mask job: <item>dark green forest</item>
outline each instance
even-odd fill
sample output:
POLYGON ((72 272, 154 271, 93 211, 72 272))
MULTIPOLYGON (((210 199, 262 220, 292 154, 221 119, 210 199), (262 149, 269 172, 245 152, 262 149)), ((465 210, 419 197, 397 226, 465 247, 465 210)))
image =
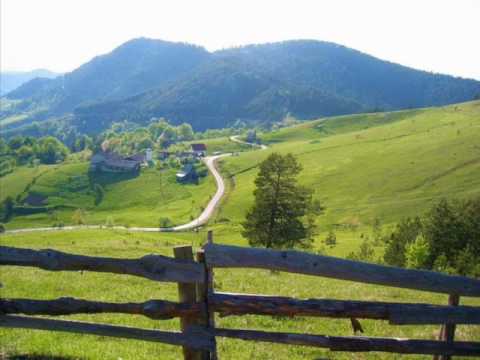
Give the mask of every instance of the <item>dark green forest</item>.
POLYGON ((145 124, 153 117, 166 117, 176 124, 188 122, 197 130, 227 127, 239 120, 259 124, 279 121, 288 116, 304 119, 310 119, 326 116, 442 105, 470 100, 480 95, 480 82, 417 70, 382 60, 338 44, 309 40, 300 40, 232 48, 211 53, 198 46, 142 38, 129 41, 108 54, 96 57, 72 72, 54 79, 33 79, 5 96, 15 104, 0 112, 0 119, 22 114, 26 117, 20 122, 12 122, 5 126, 5 130, 22 127, 28 132, 32 123, 68 116, 67 123, 86 133, 97 133, 109 127, 111 123, 125 120, 145 124))

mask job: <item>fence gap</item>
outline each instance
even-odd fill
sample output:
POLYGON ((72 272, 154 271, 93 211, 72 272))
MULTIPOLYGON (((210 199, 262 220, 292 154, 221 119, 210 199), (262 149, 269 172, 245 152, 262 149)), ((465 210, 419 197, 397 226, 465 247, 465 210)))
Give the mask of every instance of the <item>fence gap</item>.
MULTIPOLYGON (((182 303, 196 303, 196 289, 197 287, 195 283, 182 283, 178 282, 179 302, 182 303)), ((174 257, 177 259, 193 261, 193 253, 192 246, 178 246, 174 248, 174 257)), ((196 350, 183 346, 183 352, 184 360, 201 360, 205 359, 208 353, 204 351, 196 350)), ((180 317, 181 332, 185 333, 190 326, 199 324, 199 320, 197 317, 189 316, 180 317)))

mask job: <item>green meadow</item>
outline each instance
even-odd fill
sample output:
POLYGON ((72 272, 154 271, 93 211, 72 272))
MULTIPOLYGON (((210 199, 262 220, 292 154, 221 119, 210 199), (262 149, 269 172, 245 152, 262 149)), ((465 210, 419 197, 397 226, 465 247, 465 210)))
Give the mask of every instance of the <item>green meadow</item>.
MULTIPOLYGON (((21 234, 3 234, 0 239, 2 245, 39 249, 47 247, 78 254, 119 257, 137 257, 152 253, 172 256, 174 246, 184 244, 198 248, 205 240, 207 230, 213 230, 215 243, 248 246, 240 234, 241 222, 253 199, 254 182, 259 162, 274 151, 296 154, 303 166, 299 182, 314 189, 315 195, 326 207, 325 214, 318 218, 320 232, 315 240, 312 251, 342 257, 357 249, 365 237, 370 236, 373 219, 378 218, 386 229, 403 217, 420 214, 441 198, 466 198, 480 195, 480 101, 444 107, 386 113, 365 114, 316 120, 262 135, 270 149, 245 152, 223 159, 220 165, 227 184, 227 194, 209 225, 196 232, 180 233, 139 233, 109 229, 67 231, 21 234), (330 229, 336 229, 337 246, 327 248, 322 241, 330 229)), ((111 181, 104 179, 106 196, 98 207, 93 206, 93 196, 86 191, 88 180, 77 174, 84 174, 86 163, 74 163, 54 167, 22 168, 2 178, 2 186, 10 196, 22 192, 29 183, 25 178, 38 177, 31 189, 44 193, 59 204, 86 208, 88 223, 102 223, 111 215, 118 224, 151 226, 162 215, 181 222, 198 213, 216 188, 210 175, 199 185, 178 186, 172 173, 149 169, 136 178, 111 181)), ((177 285, 149 281, 134 277, 85 272, 49 272, 33 268, 3 267, 1 272, 2 296, 47 299, 68 296, 92 300, 127 302, 151 299, 178 300, 177 285)), ((234 269, 215 269, 215 287, 217 291, 281 295, 299 298, 323 298, 447 304, 447 296, 443 295, 306 276, 258 270, 234 269)), ((177 359, 181 357, 181 348, 139 341, 36 331, 2 329, 0 333, 4 354, 13 355, 32 354, 70 359, 177 359)), ((298 346, 275 345, 218 338, 219 359, 390 359, 399 357, 380 353, 349 354, 298 346)), ((216 325, 224 327, 346 336, 353 335, 349 320, 250 316, 217 318, 216 325)), ((361 320, 366 336, 404 337, 434 339, 438 336, 439 326, 392 326, 383 321, 361 320)), ((179 330, 179 320, 155 321, 143 317, 103 314, 70 316, 65 318, 167 330, 179 330)), ((52 223, 43 215, 14 218, 9 228, 52 223)), ((457 326, 457 340, 480 340, 480 326, 457 326)), ((480 299, 462 298, 460 304, 480 306, 480 299)), ((71 218, 72 210, 58 210, 58 216, 66 221, 71 218)), ((377 243, 374 256, 381 257, 384 247, 377 243)), ((221 147, 229 143, 227 138, 212 141, 221 147)), ((408 356, 409 359, 430 359, 432 356, 408 356)))
POLYGON ((119 174, 96 175, 94 182, 102 185, 105 191, 104 199, 95 206, 95 195, 91 188, 87 162, 76 162, 50 166, 42 166, 38 168, 20 168, 0 179, 3 198, 9 195, 15 198, 19 195, 24 197, 30 192, 48 197, 49 206, 56 207, 56 211, 25 216, 16 216, 6 226, 10 229, 27 227, 50 226, 61 221, 65 225, 74 224, 73 214, 80 208, 83 213, 83 219, 86 224, 104 224, 108 221, 118 225, 158 227, 160 218, 169 218, 175 225, 188 222, 199 214, 215 191, 215 182, 211 176, 203 177, 198 184, 177 184, 175 177, 176 169, 158 170, 154 168, 142 169, 139 176, 119 174))
MULTIPOLYGON (((68 296, 92 300, 119 302, 137 302, 156 299, 178 300, 177 285, 168 283, 158 283, 136 277, 87 272, 49 272, 34 268, 2 267, 2 297, 48 299, 68 296)), ((408 302, 412 301, 445 304, 447 300, 446 295, 435 295, 430 293, 362 284, 316 277, 257 270, 235 269, 215 269, 215 289, 219 291, 284 295, 299 298, 325 298, 408 302)), ((206 228, 197 233, 138 233, 107 229, 100 230, 59 231, 48 233, 13 234, 2 236, 2 245, 30 248, 52 248, 78 254, 127 258, 153 253, 172 256, 174 246, 188 244, 198 248, 206 238, 206 228)), ((14 329, 1 329, 0 334, 3 353, 15 356, 28 354, 46 358, 57 356, 63 359, 181 359, 180 347, 138 341, 83 335, 14 329)), ((346 336, 353 335, 349 319, 305 318, 293 318, 262 316, 234 316, 222 318, 216 316, 216 324, 221 327, 240 328, 346 336)), ((273 353, 275 359, 352 359, 352 354, 331 352, 321 349, 250 342, 218 338, 219 359, 272 359, 273 353)), ((62 318, 164 330, 179 331, 179 320, 153 320, 140 316, 110 314, 66 316, 62 318)), ((383 321, 361 320, 366 336, 413 337, 433 340, 438 334, 439 326, 392 326, 383 321)), ((480 326, 458 326, 456 335, 457 340, 478 340, 480 336, 480 326)), ((213 227, 216 242, 246 245, 239 237, 232 236, 223 228, 213 227)), ((379 353, 356 354, 355 359, 392 359, 391 355, 379 353)), ((480 299, 462 298, 462 304, 480 305, 480 299)), ((349 236, 340 232, 339 243, 353 243, 349 236)), ((330 250, 331 255, 343 256, 342 246, 338 246, 330 250)), ((432 357, 408 356, 413 359, 424 359, 432 357)))
POLYGON ((326 206, 326 213, 318 219, 324 229, 336 225, 370 226, 376 217, 384 224, 391 224, 403 217, 420 214, 441 198, 466 198, 480 195, 480 101, 445 107, 384 113, 366 114, 323 119, 265 134, 262 138, 270 145, 267 150, 246 153, 239 156, 224 159, 222 166, 228 174, 233 175, 232 182, 234 186, 222 210, 222 216, 235 225, 241 221, 253 199, 254 180, 257 173, 257 165, 272 152, 294 153, 304 167, 300 177, 300 183, 313 189, 316 197, 326 206))

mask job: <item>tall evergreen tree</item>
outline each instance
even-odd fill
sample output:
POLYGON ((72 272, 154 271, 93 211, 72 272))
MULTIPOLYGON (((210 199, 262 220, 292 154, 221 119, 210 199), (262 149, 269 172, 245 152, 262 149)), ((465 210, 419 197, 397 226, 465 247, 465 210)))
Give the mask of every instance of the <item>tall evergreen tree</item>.
POLYGON ((312 191, 298 185, 297 177, 302 168, 296 159, 292 154, 282 155, 273 152, 269 157, 260 164, 260 170, 255 182, 256 188, 254 192, 255 200, 254 204, 247 214, 243 226, 242 235, 246 237, 252 246, 264 246, 268 248, 288 248, 298 245, 302 246, 308 245, 311 239, 308 235, 308 229, 304 222, 305 217, 311 208, 312 198, 312 191))

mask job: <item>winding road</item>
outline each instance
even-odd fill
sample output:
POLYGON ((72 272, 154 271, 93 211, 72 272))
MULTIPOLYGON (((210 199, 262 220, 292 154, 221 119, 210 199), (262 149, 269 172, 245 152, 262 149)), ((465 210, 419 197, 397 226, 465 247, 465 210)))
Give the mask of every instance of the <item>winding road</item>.
MULTIPOLYGON (((58 227, 49 227, 27 228, 8 230, 5 233, 9 234, 34 232, 41 231, 61 231, 85 229, 107 229, 126 230, 140 232, 178 232, 192 230, 205 224, 210 219, 223 196, 225 192, 225 183, 216 166, 216 162, 218 159, 232 155, 231 152, 219 155, 205 157, 203 160, 210 172, 215 178, 217 188, 216 192, 200 215, 195 219, 187 223, 168 228, 152 227, 134 227, 116 226, 108 227, 100 225, 78 225, 58 227)), ((258 147, 262 150, 266 149, 268 146, 249 143, 238 139, 238 136, 231 136, 230 140, 238 143, 250 145, 253 147, 258 147)))

